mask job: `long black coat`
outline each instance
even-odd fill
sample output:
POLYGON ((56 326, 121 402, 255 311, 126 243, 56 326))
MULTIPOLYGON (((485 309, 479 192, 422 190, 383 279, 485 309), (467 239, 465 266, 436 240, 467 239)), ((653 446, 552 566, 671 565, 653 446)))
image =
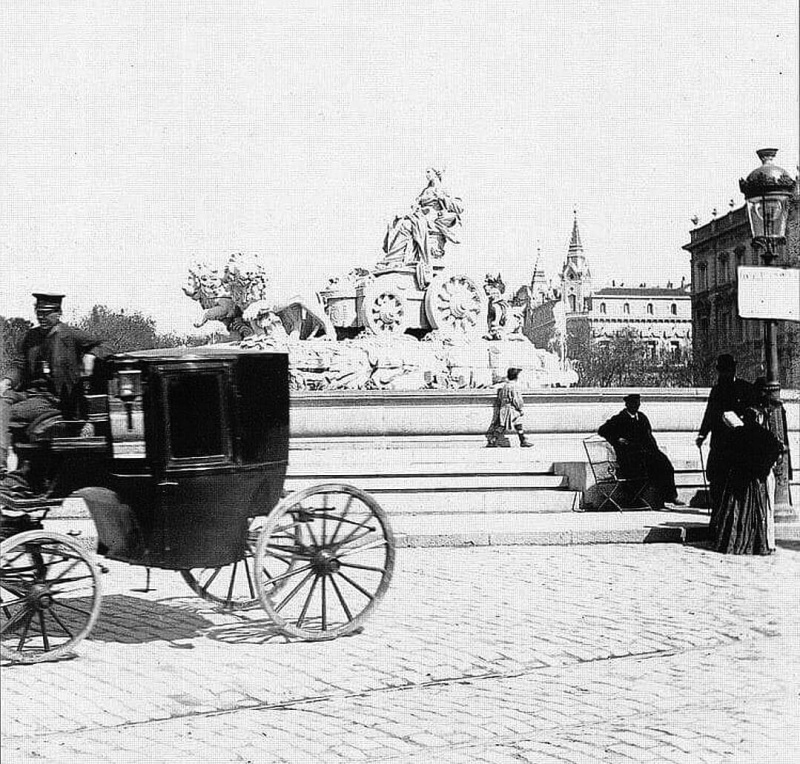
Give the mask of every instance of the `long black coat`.
POLYGON ((656 490, 658 503, 674 500, 677 496, 674 475, 674 469, 668 457, 660 450, 652 433, 652 428, 648 418, 640 411, 633 417, 624 409, 604 423, 598 430, 598 434, 609 442, 615 448, 621 476, 625 478, 641 478, 646 477, 656 490), (621 440, 628 441, 621 444, 621 440))
POLYGON ((42 377, 42 366, 45 361, 50 368, 50 392, 58 399, 61 410, 68 416, 74 414, 76 389, 80 381, 83 354, 90 353, 102 358, 110 354, 110 349, 102 344, 100 339, 86 332, 63 323, 59 323, 53 327, 35 327, 26 332, 21 342, 20 351, 22 359, 12 371, 10 376, 13 388, 22 391, 30 388, 33 382, 42 377))

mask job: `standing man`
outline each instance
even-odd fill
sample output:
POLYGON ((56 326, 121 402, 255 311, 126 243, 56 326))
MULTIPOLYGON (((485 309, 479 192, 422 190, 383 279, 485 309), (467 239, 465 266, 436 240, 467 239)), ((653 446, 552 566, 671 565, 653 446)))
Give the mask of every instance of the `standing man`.
POLYGON ((754 402, 755 396, 752 383, 736 378, 736 361, 731 354, 723 354, 718 357, 716 364, 718 375, 717 383, 711 388, 704 415, 695 443, 700 449, 708 434, 711 433, 709 453, 706 467, 712 510, 718 507, 729 471, 732 427, 724 421, 726 414, 733 413, 741 419, 746 408, 754 402))
POLYGON ((508 442, 505 436, 505 432, 515 431, 519 438, 520 446, 526 448, 534 446, 526 437, 522 421, 524 404, 517 382, 521 369, 512 367, 507 370, 507 382, 498 389, 494 405, 493 418, 486 434, 487 440, 487 447, 508 447, 508 442))
POLYGON ((656 508, 661 508, 666 503, 677 505, 683 504, 678 497, 674 475, 674 469, 668 457, 660 450, 652 433, 652 427, 646 415, 640 411, 641 399, 640 394, 629 394, 624 397, 625 408, 607 421, 599 428, 598 434, 612 445, 617 456, 621 476, 625 478, 646 477, 656 493, 656 508))
POLYGON ((81 392, 80 379, 90 377, 96 357, 104 357, 110 353, 96 337, 61 322, 63 295, 34 293, 36 317, 39 325, 27 331, 23 338, 19 349, 21 358, 17 360, 9 376, 0 381, 0 474, 5 473, 10 442, 10 423, 29 424, 48 411, 59 411, 69 420, 77 415, 81 392))

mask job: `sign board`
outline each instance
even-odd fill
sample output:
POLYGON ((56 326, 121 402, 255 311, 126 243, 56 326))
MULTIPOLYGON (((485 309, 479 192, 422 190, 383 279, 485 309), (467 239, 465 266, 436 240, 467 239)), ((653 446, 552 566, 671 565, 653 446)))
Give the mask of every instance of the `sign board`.
POLYGON ((761 267, 751 266, 739 266, 737 270, 738 274, 738 309, 740 318, 749 318, 800 321, 800 268, 761 267))

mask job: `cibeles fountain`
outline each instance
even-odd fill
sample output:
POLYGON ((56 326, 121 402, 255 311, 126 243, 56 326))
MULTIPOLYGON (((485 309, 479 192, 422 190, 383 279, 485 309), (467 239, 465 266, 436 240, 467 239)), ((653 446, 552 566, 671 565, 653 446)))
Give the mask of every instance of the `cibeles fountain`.
POLYGON ((185 294, 200 302, 204 312, 197 326, 213 321, 223 322, 231 340, 245 347, 283 350, 289 354, 292 389, 305 391, 364 390, 408 391, 489 388, 501 380, 511 365, 522 369, 521 382, 526 389, 575 385, 578 376, 554 354, 535 347, 522 332, 522 310, 511 306, 502 298, 500 277, 489 277, 482 286, 456 268, 446 266, 446 248, 457 243, 463 215, 462 201, 445 190, 439 170, 428 168, 427 183, 407 213, 395 216, 388 226, 379 260, 370 268, 357 267, 345 275, 333 277, 321 291, 289 295, 279 295, 257 255, 232 254, 222 271, 202 262, 191 265, 185 294))

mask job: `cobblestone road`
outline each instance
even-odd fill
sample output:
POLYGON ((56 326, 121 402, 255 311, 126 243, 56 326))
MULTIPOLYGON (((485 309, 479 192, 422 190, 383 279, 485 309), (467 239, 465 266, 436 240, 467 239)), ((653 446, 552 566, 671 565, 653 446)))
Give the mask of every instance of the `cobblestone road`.
POLYGON ((800 762, 800 548, 785 546, 770 558, 727 558, 699 548, 674 545, 610 545, 606 546, 398 550, 398 570, 387 598, 361 634, 327 643, 289 643, 275 634, 259 612, 225 615, 191 594, 176 573, 156 573, 153 593, 132 592, 144 582, 143 570, 114 564, 105 579, 102 617, 75 661, 2 668, 3 764, 22 762, 348 762, 371 761, 426 762, 800 762))

